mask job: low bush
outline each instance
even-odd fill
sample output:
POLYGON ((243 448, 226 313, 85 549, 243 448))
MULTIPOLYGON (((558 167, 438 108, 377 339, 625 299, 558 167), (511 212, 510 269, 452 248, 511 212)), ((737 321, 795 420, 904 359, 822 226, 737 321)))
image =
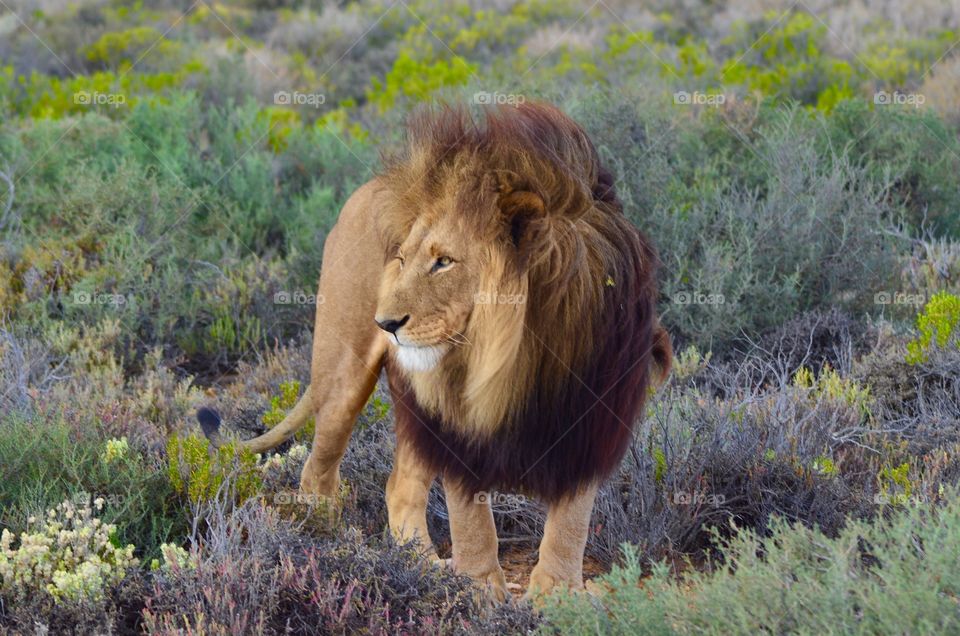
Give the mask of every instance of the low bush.
POLYGON ((127 597, 139 578, 133 545, 122 545, 118 539, 116 526, 103 522, 99 515, 104 507, 104 499, 98 498, 78 506, 69 501, 62 502, 39 517, 29 519, 29 528, 16 536, 4 527, 0 535, 0 629, 6 624, 24 628, 34 627, 39 621, 47 621, 47 627, 73 633, 82 629, 107 626, 120 627, 114 623, 114 614, 123 613, 122 606, 129 604, 127 597))
POLYGON ((194 96, 180 95, 167 102, 156 101, 135 106, 123 124, 91 114, 72 122, 45 123, 23 130, 6 127, 0 133, 0 152, 16 180, 30 173, 16 192, 15 208, 24 223, 15 241, 0 243, 0 287, 6 316, 41 329, 54 327, 77 328, 115 318, 123 332, 117 344, 126 369, 136 371, 153 347, 163 347, 168 361, 183 356, 186 369, 209 374, 227 369, 275 340, 296 336, 311 319, 322 243, 346 197, 363 182, 373 162, 372 148, 355 141, 348 146, 334 130, 297 127, 284 138, 285 150, 276 154, 265 141, 271 129, 256 107, 226 107, 218 114, 202 111, 194 96), (56 143, 57 153, 41 152, 56 143))
POLYGON ((738 120, 747 105, 729 104, 724 110, 695 119, 670 117, 660 100, 641 93, 613 97, 605 95, 568 98, 570 109, 593 135, 602 157, 618 179, 616 185, 629 217, 655 241, 663 263, 661 279, 663 319, 676 337, 723 356, 749 335, 767 332, 804 311, 837 307, 856 312, 877 310, 871 290, 894 289, 898 239, 889 232, 902 214, 889 200, 890 181, 869 173, 864 159, 841 146, 827 146, 821 141, 826 120, 794 108, 773 108, 760 104, 750 121, 738 120))
POLYGON ((960 550, 960 503, 954 493, 943 506, 913 505, 872 523, 852 521, 835 537, 782 519, 772 522, 768 535, 737 527, 728 539, 716 534, 723 557, 704 571, 686 569, 681 580, 675 579, 668 564, 658 563, 648 577, 635 549, 625 548, 624 563, 594 582, 597 595, 552 596, 543 611, 549 625, 541 633, 588 634, 710 634, 755 633, 799 634, 810 633, 861 634, 885 633, 940 634, 960 630, 957 600, 960 595, 960 574, 955 559, 960 550))
POLYGON ((753 352, 753 360, 768 359, 771 369, 763 379, 773 381, 779 377, 790 377, 802 367, 808 368, 816 375, 829 366, 843 374, 850 374, 854 360, 869 351, 868 336, 868 325, 862 320, 856 320, 851 315, 836 308, 825 310, 815 310, 803 313, 787 321, 761 337, 751 346, 746 347, 746 352, 753 352))
POLYGON ((168 478, 174 490, 195 505, 217 500, 242 502, 256 495, 262 486, 262 477, 257 465, 258 458, 249 450, 228 442, 217 448, 212 448, 208 439, 201 434, 195 433, 182 437, 175 435, 170 437, 167 448, 168 478))
POLYGON ((309 539, 294 525, 252 501, 229 514, 209 508, 203 512, 206 530, 193 541, 205 547, 188 567, 173 566, 158 570, 144 612, 144 627, 148 633, 167 633, 184 629, 216 633, 304 634, 309 633, 378 633, 411 632, 430 634, 458 632, 477 633, 515 633, 531 629, 537 622, 529 608, 512 605, 487 610, 468 580, 422 560, 414 551, 379 540, 367 540, 355 531, 342 532, 326 540, 309 539))
POLYGON ((922 456, 938 448, 947 448, 960 441, 960 431, 957 426, 960 416, 960 349, 954 346, 929 348, 923 360, 908 363, 910 353, 905 342, 887 333, 883 335, 876 347, 853 366, 853 375, 872 388, 874 399, 873 412, 886 430, 906 446, 906 453, 922 456))
POLYGON ((0 575, 2 594, 14 603, 24 602, 28 597, 48 595, 51 602, 58 603, 97 603, 103 601, 108 590, 125 578, 128 570, 137 567, 138 561, 133 557, 134 545, 114 546, 116 527, 102 522, 94 513, 103 509, 104 500, 98 497, 91 508, 90 503, 77 508, 70 500, 59 504, 41 520, 31 518, 30 523, 36 527, 20 534, 17 548, 13 547, 15 536, 5 528, 0 539, 0 575))
MULTIPOLYGON (((283 420, 287 412, 295 406, 300 397, 301 391, 300 382, 296 380, 279 384, 279 395, 271 397, 270 408, 263 416, 262 420, 265 427, 271 429, 283 420)), ((309 441, 313 439, 315 427, 314 419, 310 418, 295 434, 296 439, 302 441, 309 441)))
POLYGON ((929 359, 929 352, 931 348, 960 347, 960 338, 956 333, 960 327, 960 297, 943 292, 933 296, 918 316, 916 326, 919 333, 917 338, 907 344, 907 362, 913 364, 923 362, 929 359))
MULTIPOLYGON (((728 528, 728 521, 762 533, 771 517, 780 516, 835 536, 849 519, 869 519, 905 501, 935 499, 942 489, 960 484, 960 468, 953 464, 960 446, 960 351, 938 349, 926 364, 910 366, 904 359, 904 340, 882 335, 878 348, 862 356, 840 357, 842 371, 822 361, 816 374, 804 365, 816 365, 817 351, 834 360, 835 345, 845 352, 850 340, 838 330, 836 341, 824 327, 824 318, 810 315, 799 320, 771 341, 784 344, 781 357, 763 345, 730 361, 715 361, 691 348, 678 353, 679 364, 669 384, 656 395, 619 470, 599 492, 587 552, 605 564, 616 560, 621 543, 636 544, 649 559, 709 554, 717 548, 706 527, 728 528), (804 354, 794 358, 793 343, 803 343, 804 354), (802 361, 799 367, 783 362, 787 357, 802 361)), ((502 536, 536 547, 546 511, 540 505, 493 505, 502 536)))
POLYGON ((129 447, 118 455, 118 441, 106 442, 87 418, 86 429, 76 429, 48 412, 26 419, 5 417, 0 420, 0 525, 16 533, 27 531, 29 518, 42 516, 45 510, 67 500, 80 509, 98 499, 104 502, 98 518, 116 527, 116 536, 123 545, 134 544, 139 558, 150 558, 157 555, 160 544, 170 541, 186 530, 186 510, 179 502, 166 477, 159 458, 143 455, 129 447))

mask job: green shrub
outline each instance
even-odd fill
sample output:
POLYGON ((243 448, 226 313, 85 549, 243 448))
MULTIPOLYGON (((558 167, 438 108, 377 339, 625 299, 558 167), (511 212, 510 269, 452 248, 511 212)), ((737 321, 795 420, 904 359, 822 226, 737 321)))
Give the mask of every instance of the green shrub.
POLYGON ((177 500, 164 472, 156 458, 146 457, 131 449, 118 456, 110 454, 110 446, 96 434, 97 423, 86 417, 78 430, 49 415, 38 415, 31 419, 0 418, 0 525, 19 533, 27 529, 27 519, 68 499, 81 508, 99 497, 106 502, 100 516, 104 522, 116 525, 118 541, 137 546, 137 554, 146 558, 156 555, 160 545, 171 540, 186 530, 187 516, 184 508, 177 500))
POLYGON ((430 61, 419 59, 410 51, 401 51, 392 67, 382 82, 374 77, 367 99, 383 111, 391 109, 403 103, 424 101, 439 89, 446 87, 464 85, 476 68, 459 56, 449 60, 430 61))
POLYGON ((843 376, 826 364, 817 377, 807 367, 801 367, 794 376, 793 381, 794 386, 808 390, 814 399, 825 399, 838 402, 861 412, 865 418, 869 419, 871 415, 870 407, 872 400, 869 387, 864 387, 855 379, 843 376))
POLYGON ((929 300, 921 313, 917 316, 916 325, 919 335, 916 339, 908 343, 907 363, 916 364, 926 361, 931 347, 945 348, 956 340, 954 334, 960 324, 960 297, 946 292, 942 292, 935 295, 929 300))
POLYGON ((138 26, 118 32, 107 32, 95 42, 85 48, 84 53, 89 61, 103 65, 129 67, 148 54, 165 56, 170 55, 179 50, 179 43, 165 38, 163 34, 152 27, 138 26))
POLYGON ((208 439, 198 434, 183 436, 173 435, 169 440, 167 449, 168 463, 168 476, 174 490, 188 499, 194 505, 219 500, 241 502, 258 495, 262 484, 261 474, 257 467, 258 457, 245 448, 238 448, 231 442, 212 450, 208 439))
POLYGON ((31 171, 16 189, 16 206, 28 231, 0 249, 0 290, 8 316, 43 329, 59 325, 77 327, 116 318, 121 324, 121 355, 127 368, 136 368, 149 350, 162 345, 169 359, 186 356, 186 368, 198 373, 220 372, 268 343, 296 336, 314 311, 313 303, 275 303, 277 293, 312 295, 323 241, 345 199, 366 179, 373 148, 358 141, 345 146, 336 130, 298 127, 288 132, 280 155, 268 146, 269 129, 254 104, 216 114, 203 112, 195 96, 179 95, 170 101, 137 104, 123 124, 92 114, 71 123, 45 122, 23 130, 0 130, 0 153, 31 171), (35 149, 54 145, 59 149, 30 160, 35 149))
POLYGON ((711 634, 752 633, 802 634, 811 633, 856 634, 896 633, 935 634, 960 630, 956 601, 960 591, 960 571, 956 566, 956 555, 960 553, 960 504, 954 495, 944 506, 910 506, 890 518, 871 522, 852 521, 833 539, 819 531, 777 520, 766 537, 749 530, 739 530, 729 539, 720 538, 723 559, 707 571, 687 570, 679 581, 665 562, 655 564, 647 578, 635 548, 624 547, 624 563, 594 582, 598 595, 594 601, 586 595, 555 595, 549 598, 543 612, 548 622, 542 633, 587 634, 711 634))
POLYGON ((898 505, 910 502, 914 487, 909 477, 910 465, 907 461, 896 467, 885 465, 877 475, 878 486, 877 503, 898 505))
POLYGON ((960 193, 955 176, 960 170, 960 147, 955 130, 932 112, 910 108, 871 108, 866 100, 848 100, 837 105, 829 117, 823 119, 817 142, 820 153, 831 152, 835 149, 846 149, 851 159, 861 166, 869 180, 886 187, 903 214, 904 220, 915 235, 929 233, 935 236, 960 236, 960 193))
POLYGON ((718 355, 725 355, 738 337, 765 332, 803 311, 834 306, 856 311, 875 311, 874 296, 862 290, 893 288, 897 241, 883 230, 900 215, 889 199, 888 183, 870 173, 863 158, 821 142, 826 115, 810 115, 799 109, 761 105, 756 117, 741 133, 738 109, 713 113, 691 120, 673 120, 657 99, 627 91, 619 96, 578 95, 570 99, 570 110, 591 132, 602 158, 614 175, 627 215, 654 240, 665 267, 661 268, 662 316, 674 336, 718 355))
POLYGON ((769 14, 764 21, 744 27, 740 38, 744 43, 724 65, 721 74, 724 81, 743 85, 764 95, 791 98, 829 111, 839 100, 853 96, 852 84, 854 68, 845 61, 829 57, 822 52, 827 28, 812 15, 798 12, 785 17, 769 14))

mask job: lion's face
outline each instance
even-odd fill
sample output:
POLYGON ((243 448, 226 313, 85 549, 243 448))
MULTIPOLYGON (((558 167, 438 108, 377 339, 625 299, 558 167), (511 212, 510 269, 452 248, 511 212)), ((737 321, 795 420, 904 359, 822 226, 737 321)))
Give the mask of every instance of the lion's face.
POLYGON ((454 344, 463 342, 467 324, 474 306, 480 278, 481 254, 475 233, 452 215, 440 216, 426 215, 415 223, 409 234, 386 265, 379 292, 375 320, 388 336, 394 348, 397 361, 410 371, 425 371, 434 368, 454 344))
POLYGON ((454 346, 466 345, 465 349, 484 349, 473 353, 493 358, 497 367, 516 353, 523 309, 520 305, 500 305, 484 300, 491 293, 522 297, 524 275, 529 253, 537 251, 537 239, 545 235, 546 218, 543 199, 525 189, 517 174, 504 170, 496 170, 459 179, 451 179, 438 189, 440 193, 399 201, 399 206, 417 212, 411 227, 389 256, 381 279, 375 321, 389 336, 397 362, 409 371, 431 371, 454 346), (473 321, 488 328, 470 330, 473 321))

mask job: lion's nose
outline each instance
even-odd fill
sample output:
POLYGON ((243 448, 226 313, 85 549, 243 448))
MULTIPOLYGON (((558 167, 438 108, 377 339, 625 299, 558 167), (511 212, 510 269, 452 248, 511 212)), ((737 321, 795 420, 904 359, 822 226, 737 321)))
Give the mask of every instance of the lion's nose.
POLYGON ((393 319, 376 320, 377 324, 380 328, 389 333, 393 334, 409 321, 410 315, 408 314, 399 320, 393 319))

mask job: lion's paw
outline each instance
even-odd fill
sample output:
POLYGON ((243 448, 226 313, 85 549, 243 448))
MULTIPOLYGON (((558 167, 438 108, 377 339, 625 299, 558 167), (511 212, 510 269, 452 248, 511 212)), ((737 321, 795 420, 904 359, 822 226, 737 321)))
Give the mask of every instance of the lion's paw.
POLYGON ((539 600, 544 596, 550 594, 556 586, 556 579, 551 575, 534 570, 531 574, 530 581, 526 592, 524 598, 528 600, 535 601, 539 600))
POLYGON ((508 595, 508 586, 502 569, 498 563, 488 568, 467 571, 456 566, 452 559, 445 559, 446 567, 450 567, 459 573, 471 577, 478 591, 484 595, 486 600, 499 603, 505 601, 508 595))
POLYGON ((302 469, 299 489, 301 496, 307 497, 317 501, 335 505, 339 504, 340 487, 341 483, 337 472, 323 474, 314 469, 309 460, 302 469))
POLYGON ((607 586, 601 585, 593 580, 589 580, 584 583, 584 592, 593 597, 600 597, 610 592, 611 588, 607 586))
POLYGON ((495 570, 487 574, 482 578, 475 578, 476 583, 481 586, 488 595, 489 599, 497 603, 501 603, 505 601, 508 595, 508 586, 503 572, 499 565, 495 570))
POLYGON ((532 602, 536 605, 541 605, 544 597, 559 589, 579 591, 584 589, 582 578, 575 578, 567 579, 555 576, 545 571, 539 569, 535 567, 531 573, 530 580, 527 591, 523 598, 532 602))

